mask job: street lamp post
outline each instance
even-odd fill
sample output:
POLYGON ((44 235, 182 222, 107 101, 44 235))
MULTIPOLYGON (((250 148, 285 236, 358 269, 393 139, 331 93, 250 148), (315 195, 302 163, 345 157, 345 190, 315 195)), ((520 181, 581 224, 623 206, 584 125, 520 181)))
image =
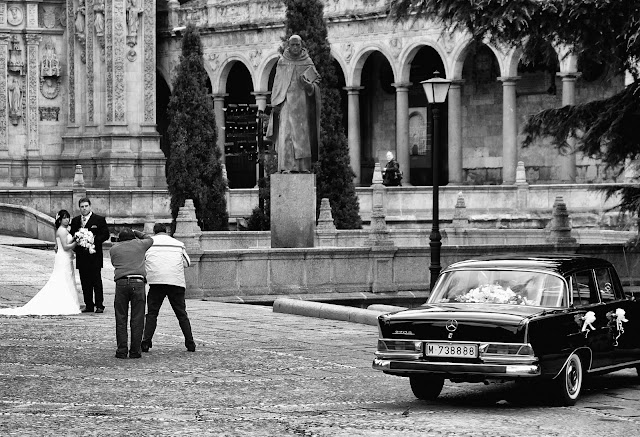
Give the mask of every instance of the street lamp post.
POLYGON ((441 240, 441 236, 439 228, 439 139, 440 105, 445 102, 451 81, 439 77, 439 72, 435 71, 433 78, 420 82, 423 86, 428 102, 432 106, 433 116, 433 133, 432 150, 433 174, 432 229, 430 234, 431 262, 429 267, 430 273, 430 286, 432 290, 441 269, 440 260, 441 240))

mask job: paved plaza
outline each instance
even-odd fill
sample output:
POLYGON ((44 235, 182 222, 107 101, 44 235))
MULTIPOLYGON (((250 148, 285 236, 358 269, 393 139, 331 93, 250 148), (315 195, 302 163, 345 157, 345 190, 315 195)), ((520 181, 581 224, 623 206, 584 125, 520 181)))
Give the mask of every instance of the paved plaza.
MULTIPOLYGON (((370 370, 377 337, 375 326, 274 313, 271 307, 191 300, 187 303, 198 351, 187 353, 177 321, 166 301, 162 308, 152 350, 140 359, 115 359, 115 325, 112 306, 114 293, 113 270, 107 259, 103 274, 107 308, 104 314, 48 317, 0 317, 0 436, 108 436, 112 435, 277 436, 545 436, 640 435, 640 381, 634 369, 596 378, 575 408, 547 408, 544 394, 531 389, 523 390, 512 384, 446 384, 441 398, 434 402, 420 402, 412 396, 407 380, 370 370)), ((22 305, 47 281, 53 264, 54 251, 14 246, 25 242, 0 236, 0 286, 0 306, 22 305)))

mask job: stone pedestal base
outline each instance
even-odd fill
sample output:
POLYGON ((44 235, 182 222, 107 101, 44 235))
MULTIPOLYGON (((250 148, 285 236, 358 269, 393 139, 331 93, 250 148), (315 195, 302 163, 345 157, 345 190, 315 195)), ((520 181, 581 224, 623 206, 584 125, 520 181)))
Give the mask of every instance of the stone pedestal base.
POLYGON ((315 230, 316 214, 315 174, 272 174, 271 179, 271 248, 296 248, 313 247, 315 230))

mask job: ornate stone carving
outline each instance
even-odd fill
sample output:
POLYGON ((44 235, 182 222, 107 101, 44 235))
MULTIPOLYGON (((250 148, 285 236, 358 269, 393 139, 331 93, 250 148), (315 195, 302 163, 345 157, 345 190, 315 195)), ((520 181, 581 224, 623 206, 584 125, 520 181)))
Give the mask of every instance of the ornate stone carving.
POLYGON ((27 6, 27 26, 30 28, 37 28, 38 26, 38 5, 35 3, 28 3, 27 6))
POLYGON ((45 48, 42 57, 40 72, 41 78, 48 77, 58 77, 62 74, 62 70, 55 47, 52 41, 48 40, 45 44, 45 48))
POLYGON ((87 61, 86 65, 87 87, 86 97, 87 101, 87 122, 91 124, 94 122, 94 43, 94 34, 92 31, 95 25, 95 17, 93 5, 94 0, 86 0, 87 14, 87 27, 86 42, 87 48, 86 52, 87 61))
POLYGON ((58 11, 55 6, 47 5, 43 5, 41 11, 39 15, 41 22, 40 26, 47 29, 51 29, 55 28, 58 20, 57 17, 58 11))
POLYGON ((262 50, 257 49, 250 52, 249 56, 252 64, 256 69, 260 63, 262 55, 262 50))
MULTIPOLYGON (((7 130, 7 110, 8 106, 7 95, 7 81, 3 80, 0 80, 0 150, 7 150, 8 145, 7 130)), ((0 78, 7 78, 8 47, 9 45, 9 34, 3 33, 5 34, 0 34, 0 78)))
MULTIPOLYGON (((113 72, 114 78, 113 82, 114 104, 114 122, 125 122, 125 64, 125 29, 122 21, 119 19, 114 23, 113 30, 113 72)), ((118 18, 126 16, 123 2, 114 2, 112 4, 113 12, 111 15, 118 18)))
POLYGON ((346 62, 349 63, 353 55, 354 50, 353 45, 352 43, 346 43, 343 48, 344 56, 346 62))
POLYGON ((23 96, 24 92, 22 82, 18 76, 12 75, 8 78, 7 85, 7 97, 9 118, 14 126, 19 123, 19 119, 23 116, 23 96))
POLYGON ((60 83, 60 77, 40 77, 40 90, 43 96, 48 99, 55 99, 59 95, 60 83))
POLYGON ((66 18, 64 19, 67 29, 67 46, 69 63, 68 66, 68 89, 67 87, 69 106, 68 105, 69 111, 68 115, 70 124, 75 124, 76 119, 75 114, 75 63, 73 62, 74 58, 74 18, 75 14, 74 9, 73 2, 69 1, 67 3, 66 18))
POLYGON ((39 44, 42 39, 40 35, 26 34, 27 46, 27 106, 28 148, 31 150, 39 150, 38 117, 38 102, 39 74, 38 67, 39 61, 38 56, 39 48, 39 44))
POLYGON ((24 14, 22 8, 16 5, 12 5, 8 7, 8 11, 7 20, 10 25, 15 26, 20 25, 23 21, 23 16, 24 14))
POLYGON ((101 50, 101 54, 104 59, 105 40, 104 38, 105 24, 105 20, 104 13, 105 9, 104 0, 95 0, 93 7, 94 15, 94 25, 96 38, 100 46, 101 50))
POLYGON ((129 52, 128 57, 130 61, 134 61, 136 56, 133 48, 137 43, 137 35, 139 28, 140 16, 144 11, 140 4, 140 0, 126 0, 127 6, 126 10, 127 28, 127 38, 126 36, 127 43, 131 49, 129 52))
POLYGON ((0 3, 0 25, 2 25, 6 24, 7 16, 7 7, 6 3, 2 3, 1 5, 0 3))
POLYGON ((9 59, 8 66, 10 71, 17 72, 22 75, 24 71, 24 62, 22 56, 22 50, 20 42, 18 35, 14 34, 11 37, 9 52, 9 59))
POLYGON ((401 38, 391 38, 389 41, 389 45, 391 52, 395 58, 399 58, 398 57, 401 52, 403 46, 403 42, 401 38))
POLYGON ((156 123, 156 53, 155 49, 156 45, 155 39, 156 35, 156 23, 155 4, 153 0, 144 0, 144 7, 145 11, 144 18, 144 33, 143 37, 144 53, 144 123, 156 123))
POLYGON ((74 22, 75 30, 75 34, 82 48, 80 55, 82 63, 86 63, 86 35, 85 31, 86 25, 86 21, 85 17, 86 11, 85 0, 79 0, 77 9, 76 9, 74 22))
POLYGON ((58 121, 59 117, 60 107, 41 107, 39 108, 40 116, 40 121, 58 121))
POLYGON ((114 101, 113 86, 113 49, 112 51, 114 37, 113 32, 113 1, 108 1, 104 4, 106 5, 105 18, 106 18, 105 49, 106 77, 106 122, 113 122, 113 105, 114 101))

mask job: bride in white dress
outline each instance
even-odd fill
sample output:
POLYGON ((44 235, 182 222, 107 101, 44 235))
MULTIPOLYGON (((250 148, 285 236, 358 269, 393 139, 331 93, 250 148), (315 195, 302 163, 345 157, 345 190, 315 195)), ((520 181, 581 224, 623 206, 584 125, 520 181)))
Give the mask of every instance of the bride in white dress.
POLYGON ((57 214, 55 223, 56 229, 56 241, 58 250, 55 255, 53 271, 48 281, 40 291, 24 306, 15 308, 0 309, 0 315, 63 315, 80 314, 80 305, 73 266, 74 248, 77 244, 67 230, 70 220, 70 215, 66 210, 62 210, 57 214))

